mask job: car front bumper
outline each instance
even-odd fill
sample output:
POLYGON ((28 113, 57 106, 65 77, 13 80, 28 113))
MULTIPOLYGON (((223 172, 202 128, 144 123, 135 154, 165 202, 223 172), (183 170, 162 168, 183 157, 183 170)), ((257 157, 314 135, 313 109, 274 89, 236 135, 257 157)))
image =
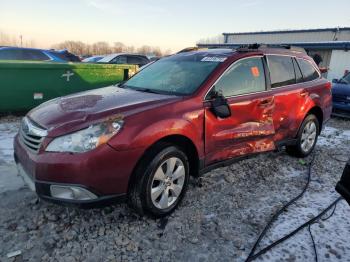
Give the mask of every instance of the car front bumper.
POLYGON ((31 190, 35 191, 40 198, 52 202, 65 205, 72 205, 84 208, 97 207, 120 202, 126 199, 129 180, 135 165, 143 153, 143 149, 139 149, 124 151, 118 151, 112 148, 108 145, 103 145, 89 152, 80 154, 56 153, 40 152, 36 154, 29 151, 25 147, 16 136, 14 143, 14 157, 16 161, 19 173, 31 190))

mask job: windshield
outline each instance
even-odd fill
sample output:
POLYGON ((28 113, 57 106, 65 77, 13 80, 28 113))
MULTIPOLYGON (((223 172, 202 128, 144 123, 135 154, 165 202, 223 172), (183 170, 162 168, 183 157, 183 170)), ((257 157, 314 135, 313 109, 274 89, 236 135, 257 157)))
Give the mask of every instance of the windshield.
POLYGON ((183 53, 161 59, 146 67, 121 86, 123 87, 150 92, 179 95, 187 95, 191 94, 198 89, 198 88, 207 78, 220 62, 223 62, 226 58, 226 56, 207 53, 183 53))
POLYGON ((347 84, 350 84, 350 73, 348 73, 348 74, 344 76, 344 77, 340 79, 340 82, 347 84))

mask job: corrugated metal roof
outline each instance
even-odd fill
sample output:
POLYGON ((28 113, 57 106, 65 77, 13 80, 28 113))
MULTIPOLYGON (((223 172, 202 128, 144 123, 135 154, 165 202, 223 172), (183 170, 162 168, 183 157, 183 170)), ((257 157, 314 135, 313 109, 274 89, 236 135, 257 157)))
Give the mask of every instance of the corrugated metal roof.
POLYGON ((264 31, 246 32, 228 33, 221 33, 224 35, 237 35, 256 34, 274 34, 293 33, 300 33, 309 32, 307 33, 314 32, 323 32, 328 31, 332 32, 339 31, 350 31, 350 27, 336 27, 334 28, 328 28, 310 29, 306 29, 288 30, 282 30, 264 31))
POLYGON ((260 32, 231 33, 224 33, 225 43, 239 43, 244 44, 257 43, 278 43, 285 42, 289 43, 306 42, 315 42, 338 41, 350 41, 350 27, 345 27, 343 28, 331 28, 317 29, 295 30, 264 31, 260 32))

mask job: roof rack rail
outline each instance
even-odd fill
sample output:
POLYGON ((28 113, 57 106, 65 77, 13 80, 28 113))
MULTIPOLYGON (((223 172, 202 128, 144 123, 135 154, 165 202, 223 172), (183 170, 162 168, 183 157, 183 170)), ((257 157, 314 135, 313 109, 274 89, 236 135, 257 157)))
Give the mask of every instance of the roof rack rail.
POLYGON ((251 44, 243 45, 239 46, 236 50, 240 52, 247 52, 256 51, 263 48, 275 48, 284 49, 288 49, 292 51, 306 53, 305 49, 300 47, 290 45, 286 44, 265 44, 253 43, 255 44, 251 44))
POLYGON ((197 47, 188 47, 181 50, 177 52, 177 54, 182 53, 194 51, 203 50, 209 49, 207 48, 199 47, 195 46, 197 47))

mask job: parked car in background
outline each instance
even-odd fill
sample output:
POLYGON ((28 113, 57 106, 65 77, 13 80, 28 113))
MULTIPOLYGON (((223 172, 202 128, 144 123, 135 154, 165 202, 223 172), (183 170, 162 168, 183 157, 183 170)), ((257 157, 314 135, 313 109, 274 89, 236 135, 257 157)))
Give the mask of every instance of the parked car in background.
POLYGON ((250 155, 274 150, 286 146, 288 154, 299 157, 304 157, 310 154, 325 123, 330 117, 332 108, 331 93, 331 83, 322 77, 318 68, 312 59, 304 53, 286 49, 253 46, 236 50, 228 49, 219 49, 185 52, 163 58, 149 65, 122 84, 79 93, 46 102, 27 114, 14 141, 15 157, 20 173, 41 198, 58 203, 85 206, 126 201, 138 212, 161 216, 169 214, 180 202, 186 191, 190 175, 196 176, 217 167, 229 164, 250 155))
POLYGON ((350 118, 350 73, 347 73, 345 76, 338 80, 339 79, 333 79, 332 89, 333 109, 333 115, 337 116, 350 118))
POLYGON ((105 56, 105 57, 98 61, 98 63, 102 63, 119 64, 126 64, 137 65, 140 67, 141 67, 149 63, 151 61, 144 55, 133 54, 121 53, 116 53, 114 54, 110 54, 105 56))
POLYGON ((95 63, 99 61, 100 60, 106 56, 103 55, 98 55, 94 56, 88 57, 82 60, 82 62, 87 63, 95 63))
POLYGON ((348 203, 350 206, 350 158, 343 171, 343 173, 340 181, 337 183, 336 188, 337 191, 348 203))
POLYGON ((66 50, 56 51, 58 50, 49 50, 30 48, 12 47, 8 47, 2 46, 0 49, 0 60, 18 60, 41 61, 64 62, 80 62, 80 58, 71 53, 66 50))

